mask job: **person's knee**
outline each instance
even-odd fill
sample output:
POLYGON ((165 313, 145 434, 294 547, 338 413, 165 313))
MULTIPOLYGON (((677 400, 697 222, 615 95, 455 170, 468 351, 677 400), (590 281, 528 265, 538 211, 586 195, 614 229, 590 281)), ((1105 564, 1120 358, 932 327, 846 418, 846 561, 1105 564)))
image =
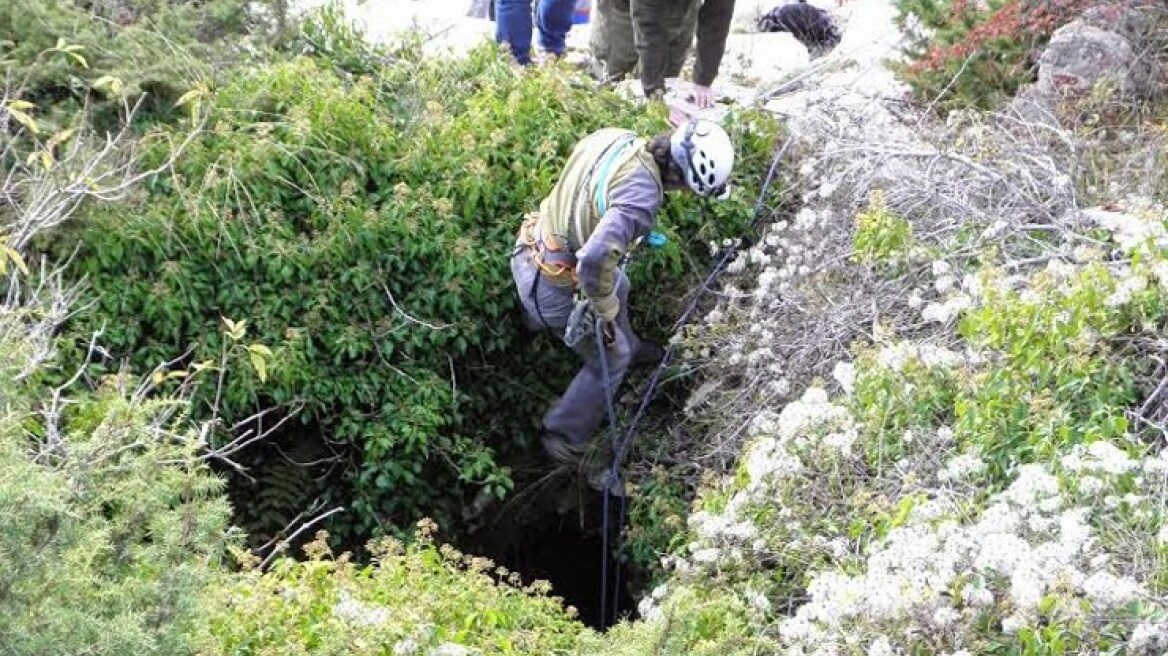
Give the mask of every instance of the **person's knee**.
POLYGON ((628 3, 609 3, 597 3, 593 11, 593 24, 590 45, 594 59, 602 63, 603 76, 612 78, 626 76, 635 68, 638 58, 634 42, 634 30, 628 3))
POLYGON ((615 339, 612 344, 606 351, 609 362, 609 368, 610 376, 619 377, 624 375, 632 360, 637 343, 637 339, 630 333, 618 330, 615 339))
POLYGON ((545 50, 559 55, 563 54, 566 48, 566 38, 571 27, 572 15, 575 5, 575 0, 539 0, 536 12, 536 22, 539 29, 539 38, 541 47, 545 50))

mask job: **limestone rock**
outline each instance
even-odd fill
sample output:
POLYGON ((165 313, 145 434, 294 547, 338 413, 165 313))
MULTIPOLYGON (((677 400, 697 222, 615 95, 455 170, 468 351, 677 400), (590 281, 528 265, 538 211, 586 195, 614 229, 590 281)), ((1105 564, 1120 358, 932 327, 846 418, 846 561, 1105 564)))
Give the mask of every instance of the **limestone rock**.
POLYGON ((1038 90, 1045 94, 1056 95, 1062 92, 1089 92, 1102 82, 1112 84, 1116 92, 1126 95, 1134 94, 1147 88, 1146 75, 1141 76, 1141 65, 1130 43, 1121 35, 1093 26, 1079 19, 1056 31, 1039 61, 1038 90))
POLYGON ((1161 93, 1165 85, 1165 72, 1148 52, 1157 23, 1155 15, 1149 10, 1120 6, 1113 3, 1094 7, 1072 22, 1058 29, 1038 60, 1038 82, 1022 89, 1010 104, 1010 111, 1028 122, 1058 125, 1051 111, 1060 97, 1084 94, 1102 89, 1119 98, 1145 98, 1161 93))

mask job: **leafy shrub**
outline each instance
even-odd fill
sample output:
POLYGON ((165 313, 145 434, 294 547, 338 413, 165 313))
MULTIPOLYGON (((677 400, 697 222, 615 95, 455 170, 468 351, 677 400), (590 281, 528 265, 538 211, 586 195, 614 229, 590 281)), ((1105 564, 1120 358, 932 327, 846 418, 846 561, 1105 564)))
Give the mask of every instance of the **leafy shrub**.
POLYGON ((199 635, 202 592, 217 580, 217 559, 230 539, 226 532, 229 508, 222 494, 223 485, 200 458, 197 435, 186 422, 170 420, 178 402, 167 399, 142 402, 114 382, 92 396, 72 390, 54 400, 49 391, 15 382, 8 369, 25 357, 21 326, 11 307, 0 308, 0 397, 4 401, 0 424, 0 560, 0 652, 16 656, 71 652, 110 655, 192 653, 199 635), (68 408, 62 421, 55 415, 62 405, 68 408))
POLYGON ((1048 274, 1037 277, 1035 286, 1024 292, 1002 290, 999 277, 986 277, 986 304, 966 314, 960 330, 968 342, 996 354, 993 363, 976 374, 956 404, 957 430, 983 446, 995 472, 1002 473, 1014 463, 1044 460, 1075 442, 1121 439, 1130 428, 1124 410, 1137 401, 1135 377, 1142 369, 1138 361, 1125 358, 1116 340, 1164 320, 1164 302, 1158 290, 1143 288, 1133 294, 1122 289, 1130 284, 1096 263, 1068 277, 1048 274))
POLYGON ((1084 10, 1099 3, 1094 0, 896 0, 902 28, 915 21, 918 26, 917 38, 907 47, 908 62, 897 66, 898 72, 910 85, 921 100, 942 111, 963 108, 991 108, 1012 96, 1023 85, 1036 79, 1036 52, 1046 44, 1055 30, 1073 19, 1084 10))
POLYGON ((854 259, 860 262, 883 265, 896 269, 907 262, 914 242, 912 224, 898 216, 888 208, 882 192, 874 191, 871 195, 868 208, 856 215, 853 240, 854 248, 854 259))
POLYGON ((568 654, 585 628, 548 593, 548 585, 540 582, 520 588, 514 576, 483 558, 464 556, 448 546, 437 546, 431 537, 432 525, 424 520, 408 546, 388 537, 369 544, 373 565, 356 565, 348 553, 333 556, 322 533, 305 548, 308 560, 280 559, 266 572, 249 568, 217 591, 209 625, 215 644, 205 653, 226 655, 272 653, 346 653, 354 656, 392 654, 568 654))
POLYGON ((278 17, 279 2, 248 3, 241 0, 212 0, 208 2, 151 2, 144 0, 119 0, 112 2, 78 3, 67 0, 36 0, 24 3, 6 3, 0 9, 0 63, 26 99, 46 109, 64 102, 66 114, 87 103, 96 120, 114 120, 122 98, 136 98, 139 93, 147 93, 146 106, 154 117, 169 117, 174 102, 188 89, 205 80, 214 78, 218 70, 248 56, 244 42, 262 45, 274 33, 270 19, 278 17))
POLYGON ((684 537, 685 519, 689 509, 684 473, 680 467, 672 468, 655 466, 643 476, 639 478, 630 503, 628 527, 624 532, 622 544, 637 572, 647 578, 640 587, 649 587, 661 572, 659 567, 662 556, 673 552, 681 546, 680 541, 684 537))
MULTIPOLYGON (((203 592, 218 580, 219 557, 236 538, 227 528, 229 513, 222 482, 207 466, 202 434, 190 420, 183 396, 157 393, 154 374, 142 380, 120 371, 97 380, 94 390, 79 370, 64 368, 56 352, 59 324, 75 307, 79 290, 65 283, 51 262, 38 261, 26 248, 29 239, 72 217, 75 208, 88 194, 110 197, 131 174, 133 159, 122 156, 123 133, 95 138, 82 116, 76 116, 72 137, 35 135, 28 117, 6 125, 16 136, 5 141, 6 170, 0 191, 0 303, 0 617, 0 653, 17 656, 68 653, 110 656, 194 653, 200 639, 203 592), (50 378, 68 379, 51 387, 43 383, 50 378)), ((24 106, 8 101, 2 121, 24 106)))
MULTIPOLYGON (((215 359, 222 348, 221 319, 248 320, 249 340, 271 349, 264 370, 239 368, 197 390, 200 409, 216 398, 227 426, 263 409, 299 409, 297 437, 287 433, 277 446, 285 450, 309 442, 342 472, 325 493, 352 511, 331 530, 347 537, 404 526, 425 513, 452 527, 456 510, 482 487, 501 497, 513 483, 496 452, 528 447, 546 403, 560 391, 577 364, 553 338, 533 341, 520 326, 507 261, 522 214, 538 205, 576 139, 603 125, 624 125, 650 135, 666 126, 663 109, 647 112, 554 70, 518 74, 489 43, 459 61, 426 59, 410 41, 397 50, 378 49, 375 74, 352 76, 343 67, 370 64, 349 52, 357 43, 339 39, 330 59, 298 57, 263 67, 236 71, 225 86, 201 98, 210 128, 196 137, 171 176, 154 180, 139 205, 98 209, 50 247, 57 254, 80 248, 72 270, 90 281, 100 300, 71 326, 76 337, 105 322, 109 353, 144 369, 194 345, 193 361, 215 359)), ((750 196, 768 162, 775 128, 756 114, 733 125, 742 145, 741 197, 714 210, 699 210, 695 199, 671 198, 660 225, 672 238, 666 250, 633 265, 635 315, 645 331, 668 324, 698 244, 734 231, 749 219, 750 196)), ((237 487, 238 508, 249 524, 274 528, 307 506, 313 488, 305 475, 304 498, 279 498, 279 508, 264 507, 248 486, 237 487)))

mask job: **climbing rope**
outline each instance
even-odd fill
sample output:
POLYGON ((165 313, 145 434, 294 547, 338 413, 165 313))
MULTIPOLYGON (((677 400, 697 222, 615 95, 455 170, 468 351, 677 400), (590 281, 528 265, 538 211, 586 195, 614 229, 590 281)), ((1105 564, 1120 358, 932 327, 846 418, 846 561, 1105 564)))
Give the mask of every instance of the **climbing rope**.
MULTIPOLYGON (((619 472, 614 464, 604 482, 603 503, 601 568, 602 573, 600 612, 600 621, 603 626, 607 621, 607 587, 609 579, 609 556, 608 543, 609 539, 610 491, 613 485, 619 484, 619 472)), ((618 426, 612 390, 610 382, 606 343, 603 338, 604 318, 597 316, 595 327, 595 336, 605 397, 607 418, 612 431, 614 449, 616 445, 617 430, 618 426)), ((614 585, 614 617, 616 613, 616 596, 619 583, 614 585)))
MULTIPOLYGON (((633 439, 637 425, 645 413, 663 374, 671 361, 674 351, 674 343, 669 343, 662 358, 650 379, 649 384, 635 413, 621 437, 614 404, 614 391, 610 387, 606 346, 600 337, 603 319, 597 318, 598 354, 603 380, 607 414, 613 441, 613 457, 603 492, 602 545, 602 575, 600 612, 600 624, 607 625, 609 617, 607 611, 608 605, 610 509, 611 490, 620 483, 620 467, 626 452, 633 439)), ((671 334, 675 334, 686 325, 705 293, 737 253, 737 244, 731 244, 715 264, 671 330, 671 334)), ((766 196, 782 157, 793 142, 793 138, 789 136, 773 158, 753 211, 753 217, 747 232, 754 233, 762 219, 762 210, 766 196)), ((612 604, 614 622, 618 613, 620 571, 617 565, 612 604)), ((619 532, 623 526, 626 510, 626 498, 623 492, 620 496, 620 516, 615 539, 619 542, 619 532)))

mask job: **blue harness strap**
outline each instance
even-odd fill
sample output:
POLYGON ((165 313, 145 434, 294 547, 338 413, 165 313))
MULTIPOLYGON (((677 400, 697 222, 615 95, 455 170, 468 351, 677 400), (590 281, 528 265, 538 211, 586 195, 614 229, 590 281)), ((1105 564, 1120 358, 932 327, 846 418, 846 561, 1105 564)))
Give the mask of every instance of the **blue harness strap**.
POLYGON ((600 165, 600 176, 597 182, 595 198, 598 216, 602 218, 607 211, 607 200, 606 195, 607 187, 615 162, 619 160, 632 145, 637 137, 630 135, 623 138, 623 142, 615 142, 620 145, 614 149, 610 150, 606 158, 600 165))

